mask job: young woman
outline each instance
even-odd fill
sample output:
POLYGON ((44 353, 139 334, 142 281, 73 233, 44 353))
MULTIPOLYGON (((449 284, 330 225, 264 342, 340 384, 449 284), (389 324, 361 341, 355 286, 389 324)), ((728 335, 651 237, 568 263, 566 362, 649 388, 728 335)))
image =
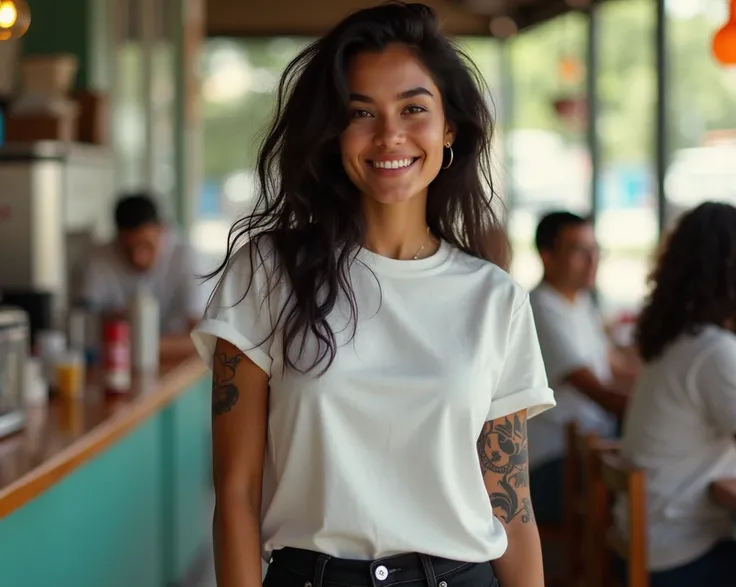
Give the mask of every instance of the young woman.
POLYGON ((492 211, 488 153, 492 123, 480 78, 464 55, 440 33, 433 13, 427 6, 394 2, 355 13, 298 56, 287 68, 279 89, 278 113, 259 155, 260 201, 253 214, 235 223, 214 297, 194 336, 200 352, 213 366, 213 451, 217 500, 214 524, 217 577, 219 587, 253 587, 261 582, 260 553, 271 562, 264 584, 273 587, 428 585, 440 587, 543 587, 540 545, 529 496, 526 419, 555 403, 546 381, 527 295, 487 257, 497 227, 492 211))
POLYGON ((649 560, 652 587, 731 586, 736 582, 736 544, 733 540, 733 523, 728 513, 709 501, 708 488, 713 479, 736 476, 736 299, 736 208, 725 204, 705 203, 685 215, 667 241, 654 274, 654 289, 638 323, 638 343, 645 366, 636 386, 624 424, 623 449, 625 456, 647 472, 649 542, 649 560))

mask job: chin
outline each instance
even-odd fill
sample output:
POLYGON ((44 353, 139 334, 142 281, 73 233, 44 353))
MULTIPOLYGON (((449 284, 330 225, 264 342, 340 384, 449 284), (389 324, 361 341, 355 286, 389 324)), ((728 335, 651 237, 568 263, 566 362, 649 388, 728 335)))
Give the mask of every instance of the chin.
POLYGON ((402 193, 382 193, 378 194, 374 193, 369 193, 368 198, 380 204, 386 205, 399 204, 406 202, 412 199, 413 195, 402 193))
POLYGON ((407 188, 400 188, 396 188, 387 190, 373 189, 368 189, 363 192, 367 198, 381 204, 389 205, 390 204, 398 204, 407 202, 426 192, 426 188, 419 188, 415 187, 407 188))

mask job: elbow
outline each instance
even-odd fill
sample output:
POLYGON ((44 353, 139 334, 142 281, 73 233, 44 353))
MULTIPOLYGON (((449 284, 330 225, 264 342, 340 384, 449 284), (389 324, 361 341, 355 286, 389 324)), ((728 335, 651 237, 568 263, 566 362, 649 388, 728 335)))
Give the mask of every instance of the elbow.
POLYGON ((248 519, 255 523, 260 523, 260 505, 256 505, 253 500, 246 495, 228 495, 216 494, 214 512, 214 520, 216 524, 220 524, 224 523, 228 525, 238 520, 245 523, 248 519))
POLYGON ((261 486, 254 483, 237 483, 229 482, 225 479, 215 480, 215 506, 216 512, 232 512, 236 511, 243 513, 244 511, 252 513, 255 517, 260 517, 261 503, 261 486))

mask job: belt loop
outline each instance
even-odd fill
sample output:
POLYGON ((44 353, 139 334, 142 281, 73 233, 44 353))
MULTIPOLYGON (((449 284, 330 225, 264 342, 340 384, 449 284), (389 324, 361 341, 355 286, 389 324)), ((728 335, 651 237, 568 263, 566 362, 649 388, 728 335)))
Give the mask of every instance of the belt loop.
POLYGON ((427 582, 428 587, 437 587, 437 580, 430 556, 425 554, 418 554, 424 570, 427 582))
POLYGON ((313 587, 323 587, 324 574, 325 570, 327 564, 331 558, 329 555, 320 554, 316 563, 314 579, 313 587))

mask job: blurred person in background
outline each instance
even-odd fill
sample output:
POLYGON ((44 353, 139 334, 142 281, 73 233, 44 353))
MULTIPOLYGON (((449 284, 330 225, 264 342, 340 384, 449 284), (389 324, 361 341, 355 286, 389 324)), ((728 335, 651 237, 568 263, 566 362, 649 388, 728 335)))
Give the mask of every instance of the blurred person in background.
POLYGON ((607 437, 616 435, 619 420, 624 414, 628 396, 615 383, 616 379, 632 384, 636 374, 635 366, 609 341, 602 316, 591 294, 594 289, 600 252, 591 220, 565 211, 557 211, 545 215, 538 224, 535 241, 544 269, 542 281, 529 295, 549 383, 555 393, 557 408, 542 415, 529 425, 529 449, 531 472, 532 499, 539 522, 554 524, 563 522, 563 476, 565 449, 565 426, 573 420, 585 431, 607 437))
POLYGON ((216 569, 220 587, 254 587, 261 584, 261 555, 271 560, 264 583, 268 587, 377 586, 544 587, 541 549, 529 495, 526 420, 555 405, 544 372, 527 293, 498 265, 508 261, 488 256, 502 231, 487 230, 495 224, 489 154, 493 124, 481 75, 467 57, 441 32, 433 11, 425 5, 393 2, 356 12, 306 49, 287 67, 280 88, 278 113, 259 154, 260 205, 234 225, 214 297, 194 335, 200 353, 213 369, 213 435, 216 500, 214 523, 216 569))
POLYGON ((94 309, 109 314, 125 315, 131 298, 142 285, 158 301, 160 317, 161 353, 166 356, 194 351, 189 332, 202 316, 204 303, 199 292, 193 265, 193 255, 190 248, 173 230, 162 223, 156 204, 148 194, 131 194, 123 197, 117 202, 114 213, 116 236, 111 242, 93 248, 86 261, 76 298, 94 309))
MULTIPOLYGON (((682 217, 667 239, 653 277, 653 290, 637 324, 637 341, 644 365, 625 417, 622 439, 622 455, 646 473, 649 563, 652 587, 724 587, 736 585, 736 546, 731 515, 708 499, 709 484, 716 479, 736 477, 736 266, 736 208, 722 203, 704 203, 682 217)), ((619 528, 625 530, 625 506, 618 508, 619 528)))

